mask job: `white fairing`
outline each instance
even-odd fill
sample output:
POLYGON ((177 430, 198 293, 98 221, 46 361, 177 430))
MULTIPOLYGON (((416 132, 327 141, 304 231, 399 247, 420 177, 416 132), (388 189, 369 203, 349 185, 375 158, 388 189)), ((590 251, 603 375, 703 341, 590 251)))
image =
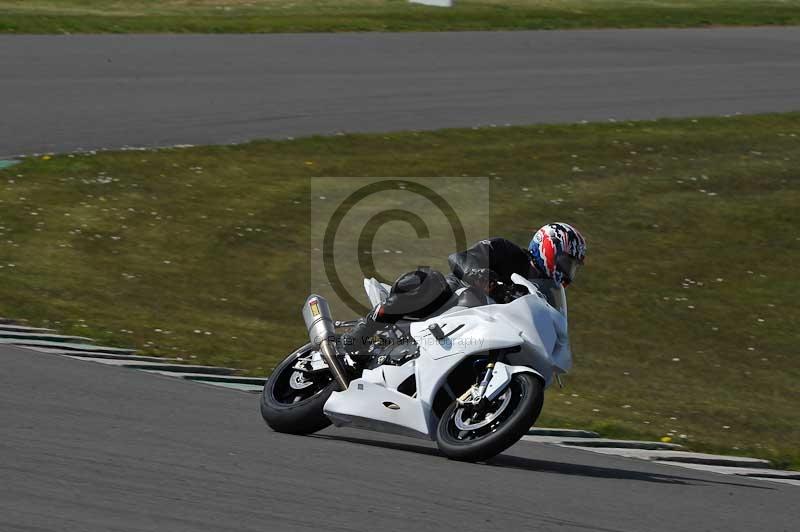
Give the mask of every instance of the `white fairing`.
MULTIPOLYGON (((553 325, 556 335, 556 340, 553 348, 550 353, 553 362, 553 366, 558 373, 566 373, 572 368, 572 355, 569 342, 568 331, 568 310, 565 289, 560 287, 552 294, 555 301, 555 308, 547 304, 548 311, 556 310, 561 315, 551 314, 553 325)), ((532 294, 536 294, 540 297, 544 298, 535 285, 523 277, 517 274, 512 274, 511 278, 513 282, 526 286, 532 294)))
POLYGON ((390 287, 380 282, 374 278, 369 279, 364 279, 363 284, 369 300, 372 307, 374 307, 388 299, 390 287))
POLYGON ((499 395, 517 371, 537 374, 549 387, 556 373, 568 372, 572 364, 567 331, 566 300, 562 288, 557 299, 559 309, 552 307, 534 285, 516 275, 514 282, 527 286, 531 293, 507 304, 494 304, 473 308, 455 308, 431 319, 411 324, 411 334, 421 349, 419 357, 401 366, 384 365, 364 372, 361 378, 353 380, 346 391, 332 393, 324 408, 325 413, 337 426, 346 425, 433 439, 438 421, 432 409, 433 400, 452 370, 468 357, 499 349, 519 347, 518 352, 506 354, 502 362, 496 364, 486 393, 490 398, 499 395), (416 394, 410 397, 396 389, 409 377, 416 381, 416 394), (446 336, 443 340, 437 340, 427 327, 437 324, 446 336))

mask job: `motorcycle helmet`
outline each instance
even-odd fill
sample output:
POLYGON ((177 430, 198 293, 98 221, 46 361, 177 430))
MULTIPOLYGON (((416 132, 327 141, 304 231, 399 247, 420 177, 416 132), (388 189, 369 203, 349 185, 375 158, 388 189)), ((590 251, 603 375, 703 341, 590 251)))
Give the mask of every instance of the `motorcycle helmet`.
POLYGON ((535 233, 529 245, 529 250, 533 264, 544 276, 565 287, 574 281, 579 266, 583 264, 586 253, 586 242, 583 236, 573 227, 565 223, 555 222, 543 226, 535 233))

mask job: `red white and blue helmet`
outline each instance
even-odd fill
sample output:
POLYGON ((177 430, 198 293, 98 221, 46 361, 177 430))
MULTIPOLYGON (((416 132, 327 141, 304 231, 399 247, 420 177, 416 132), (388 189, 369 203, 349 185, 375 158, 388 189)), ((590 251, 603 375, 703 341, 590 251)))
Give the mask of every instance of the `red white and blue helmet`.
POLYGON ((578 266, 583 264, 586 253, 586 242, 583 236, 570 224, 555 222, 544 226, 535 233, 529 245, 529 249, 534 266, 546 277, 566 287, 574 280, 578 266))

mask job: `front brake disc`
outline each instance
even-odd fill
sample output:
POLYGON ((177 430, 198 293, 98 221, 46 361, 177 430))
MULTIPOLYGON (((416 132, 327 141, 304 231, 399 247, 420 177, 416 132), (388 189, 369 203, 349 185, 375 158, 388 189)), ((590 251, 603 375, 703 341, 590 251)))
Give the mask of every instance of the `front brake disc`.
POLYGON ((306 379, 304 374, 300 371, 294 371, 291 375, 289 381, 290 387, 295 390, 301 390, 306 388, 312 385, 313 381, 306 379))
POLYGON ((511 397, 511 389, 509 388, 494 401, 492 406, 497 405, 495 410, 488 412, 482 420, 474 422, 470 419, 464 419, 464 415, 467 410, 463 407, 458 408, 454 413, 454 421, 457 428, 463 431, 471 431, 479 429, 491 423, 501 415, 509 405, 511 397))

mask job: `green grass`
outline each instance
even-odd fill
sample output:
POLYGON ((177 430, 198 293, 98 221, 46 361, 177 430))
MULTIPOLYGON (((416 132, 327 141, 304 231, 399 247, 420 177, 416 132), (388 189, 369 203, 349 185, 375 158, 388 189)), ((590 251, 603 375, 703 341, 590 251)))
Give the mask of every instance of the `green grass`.
POLYGON ((605 434, 657 438, 668 435, 694 449, 742 453, 774 459, 779 465, 800 468, 800 280, 800 113, 745 117, 360 135, 257 142, 238 146, 116 152, 31 159, 0 172, 0 314, 161 355, 191 357, 198 362, 241 367, 261 375, 306 337, 298 309, 309 288, 309 178, 313 176, 491 176, 491 232, 525 244, 534 228, 554 218, 574 223, 586 234, 590 247, 587 265, 570 293, 571 332, 576 366, 565 389, 549 390, 542 423, 601 429, 605 434))
POLYGON ((0 32, 13 33, 144 33, 163 32, 240 33, 351 31, 415 31, 583 28, 684 27, 719 25, 791 25, 800 23, 800 2, 793 0, 518 0, 457 1, 456 6, 449 9, 412 5, 403 0, 299 0, 291 2, 271 0, 34 0, 0 0, 0 32))

